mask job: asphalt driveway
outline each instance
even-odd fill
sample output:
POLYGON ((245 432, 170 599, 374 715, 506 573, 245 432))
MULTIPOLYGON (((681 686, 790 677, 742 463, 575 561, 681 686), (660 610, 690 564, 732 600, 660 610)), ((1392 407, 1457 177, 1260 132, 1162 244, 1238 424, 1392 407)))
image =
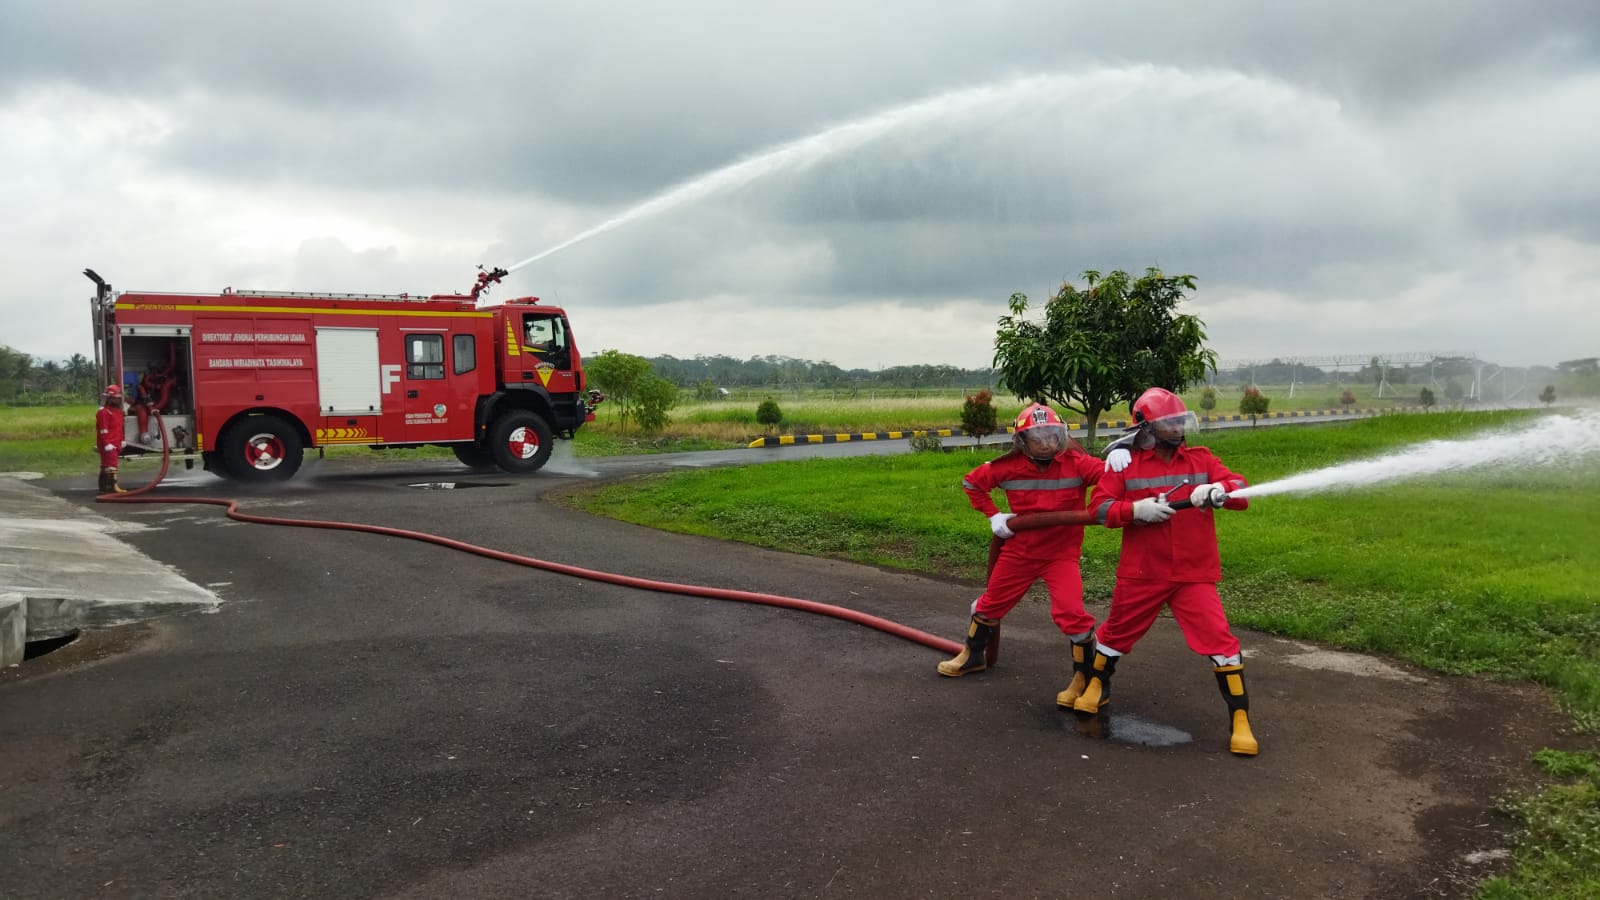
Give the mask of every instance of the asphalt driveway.
MULTIPOLYGON (((1504 853, 1510 821, 1492 808, 1499 792, 1535 777, 1529 753, 1560 742, 1560 718, 1541 689, 1432 675, 1399 664, 1255 634, 1244 634, 1259 758, 1235 758, 1226 751, 1226 716, 1207 662, 1191 654, 1166 618, 1118 670, 1115 707, 1097 720, 1060 711, 1052 703, 1068 672, 1067 649, 1040 602, 1027 601, 1008 619, 1000 667, 955 681, 935 675, 936 651, 857 625, 782 609, 658 593, 524 568, 410 541, 363 534, 234 523, 210 506, 99 507, 93 513, 138 526, 120 539, 224 599, 214 611, 92 631, 68 647, 0 674, 0 890, 9 898, 86 896, 929 897, 1458 897, 1504 853)), ((652 579, 780 594, 848 606, 954 639, 979 586, 642 529, 565 510, 545 497, 605 477, 689 462, 634 460, 553 469, 536 478, 469 478, 451 464, 315 465, 292 487, 241 492, 205 476, 162 487, 168 495, 241 493, 248 512, 410 527, 561 563, 652 579), (445 491, 408 487, 441 479, 481 485, 445 491)), ((74 503, 93 503, 88 481, 47 485, 74 503)))

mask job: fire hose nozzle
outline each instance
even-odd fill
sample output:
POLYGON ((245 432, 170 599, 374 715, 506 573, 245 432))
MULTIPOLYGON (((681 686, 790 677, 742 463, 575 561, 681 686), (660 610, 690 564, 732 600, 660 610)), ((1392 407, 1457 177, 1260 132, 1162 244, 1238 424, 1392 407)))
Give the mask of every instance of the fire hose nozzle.
POLYGON ((1209 506, 1213 508, 1221 508, 1227 500, 1229 496, 1227 493, 1218 491, 1212 494, 1213 499, 1208 503, 1196 504, 1190 499, 1184 499, 1170 503, 1169 506, 1174 510, 1180 510, 1202 506, 1209 506))

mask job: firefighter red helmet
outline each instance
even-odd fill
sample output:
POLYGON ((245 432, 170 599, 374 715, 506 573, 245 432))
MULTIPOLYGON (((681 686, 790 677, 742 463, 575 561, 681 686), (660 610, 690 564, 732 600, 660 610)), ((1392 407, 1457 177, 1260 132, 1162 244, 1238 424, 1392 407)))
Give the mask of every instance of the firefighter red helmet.
POLYGON ((1195 416, 1185 407, 1180 398, 1167 389, 1154 387, 1145 391, 1133 404, 1133 413, 1139 435, 1135 445, 1147 449, 1158 444, 1173 448, 1183 443, 1187 433, 1199 431, 1199 423, 1195 416))
POLYGON ((109 384, 104 391, 104 396, 111 398, 121 398, 122 394, 122 389, 120 385, 114 384, 109 384))
POLYGON ((1146 390, 1135 402, 1132 409, 1136 423, 1154 422, 1166 418, 1185 415, 1188 411, 1178 396, 1163 388, 1153 387, 1146 390))
POLYGON ((1033 403, 1021 411, 1014 423, 1013 446, 1020 452, 1037 462, 1048 462, 1067 448, 1069 440, 1065 423, 1053 409, 1040 403, 1033 403))
POLYGON ((1014 424, 1015 431, 1020 432, 1036 427, 1051 425, 1064 427, 1064 423, 1057 413, 1048 406, 1034 402, 1020 412, 1014 424))

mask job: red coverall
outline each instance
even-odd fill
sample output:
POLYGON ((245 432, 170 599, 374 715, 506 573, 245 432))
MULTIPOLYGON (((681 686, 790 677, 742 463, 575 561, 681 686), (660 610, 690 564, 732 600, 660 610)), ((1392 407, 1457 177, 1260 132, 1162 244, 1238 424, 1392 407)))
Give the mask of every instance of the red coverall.
POLYGON ((165 369, 157 371, 150 371, 143 375, 139 383, 134 408, 138 421, 139 434, 141 438, 148 433, 149 418, 152 409, 158 412, 165 411, 174 384, 175 360, 170 360, 165 369))
POLYGON ((97 435, 96 449, 99 455, 102 470, 118 468, 119 450, 123 444, 125 436, 125 413, 119 404, 101 406, 97 411, 96 417, 97 435))
MULTIPOLYGON (((1180 510, 1162 524, 1137 523, 1132 511, 1134 501, 1167 493, 1169 502, 1186 499, 1194 487, 1206 482, 1220 484, 1229 492, 1246 487, 1246 480, 1229 470, 1208 448, 1178 446, 1170 463, 1162 459, 1155 450, 1133 450, 1131 463, 1121 472, 1105 472, 1098 485, 1095 510, 1098 519, 1109 528, 1124 528, 1116 582, 1107 618, 1098 631, 1098 645, 1120 654, 1129 652, 1153 624, 1163 605, 1170 606, 1190 648, 1199 654, 1224 657, 1239 653, 1239 641, 1232 635, 1216 588, 1221 572, 1213 509, 1208 507, 1180 510)), ((1230 497, 1224 505, 1229 510, 1247 509, 1248 499, 1230 497)))
MULTIPOLYGON (((1082 526, 1057 526, 1023 531, 1005 540, 984 592, 975 605, 975 615, 999 621, 1017 604, 1035 580, 1043 579, 1049 592, 1052 618, 1065 635, 1080 636, 1094 629, 1095 621, 1083 608, 1081 575, 1079 565, 1083 535, 1082 526)), ((1016 450, 981 465, 964 476, 962 485, 973 507, 988 517, 1000 512, 989 494, 996 488, 1004 490, 1012 513, 1019 514, 1086 509, 1087 489, 1102 477, 1105 463, 1074 446, 1056 456, 1043 468, 1016 450)))

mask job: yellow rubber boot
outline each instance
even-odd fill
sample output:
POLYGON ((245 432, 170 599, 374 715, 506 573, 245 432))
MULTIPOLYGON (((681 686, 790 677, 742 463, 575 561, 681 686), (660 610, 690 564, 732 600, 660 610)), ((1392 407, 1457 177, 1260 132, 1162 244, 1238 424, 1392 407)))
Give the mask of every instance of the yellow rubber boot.
POLYGON ((1081 695, 1075 699, 1072 708, 1078 712, 1095 713, 1108 704, 1110 699, 1110 681, 1119 657, 1106 655, 1097 650, 1089 667, 1087 683, 1081 695))
POLYGON ((1083 642, 1074 642, 1071 646, 1073 665, 1073 677, 1068 687, 1057 695, 1056 700, 1058 707, 1072 710, 1076 701, 1083 693, 1089 683, 1089 662, 1095 647, 1095 640, 1092 636, 1083 642))
POLYGON ((1243 678, 1243 664, 1213 667, 1218 683, 1228 707, 1230 719, 1230 752, 1238 755, 1253 756, 1258 754, 1259 746, 1251 730, 1248 719, 1248 698, 1243 678))
POLYGON ((952 659, 939 663, 937 669, 939 674, 950 677, 959 677, 969 673, 982 671, 987 668, 985 652, 994 631, 1000 622, 973 614, 964 648, 952 659))

